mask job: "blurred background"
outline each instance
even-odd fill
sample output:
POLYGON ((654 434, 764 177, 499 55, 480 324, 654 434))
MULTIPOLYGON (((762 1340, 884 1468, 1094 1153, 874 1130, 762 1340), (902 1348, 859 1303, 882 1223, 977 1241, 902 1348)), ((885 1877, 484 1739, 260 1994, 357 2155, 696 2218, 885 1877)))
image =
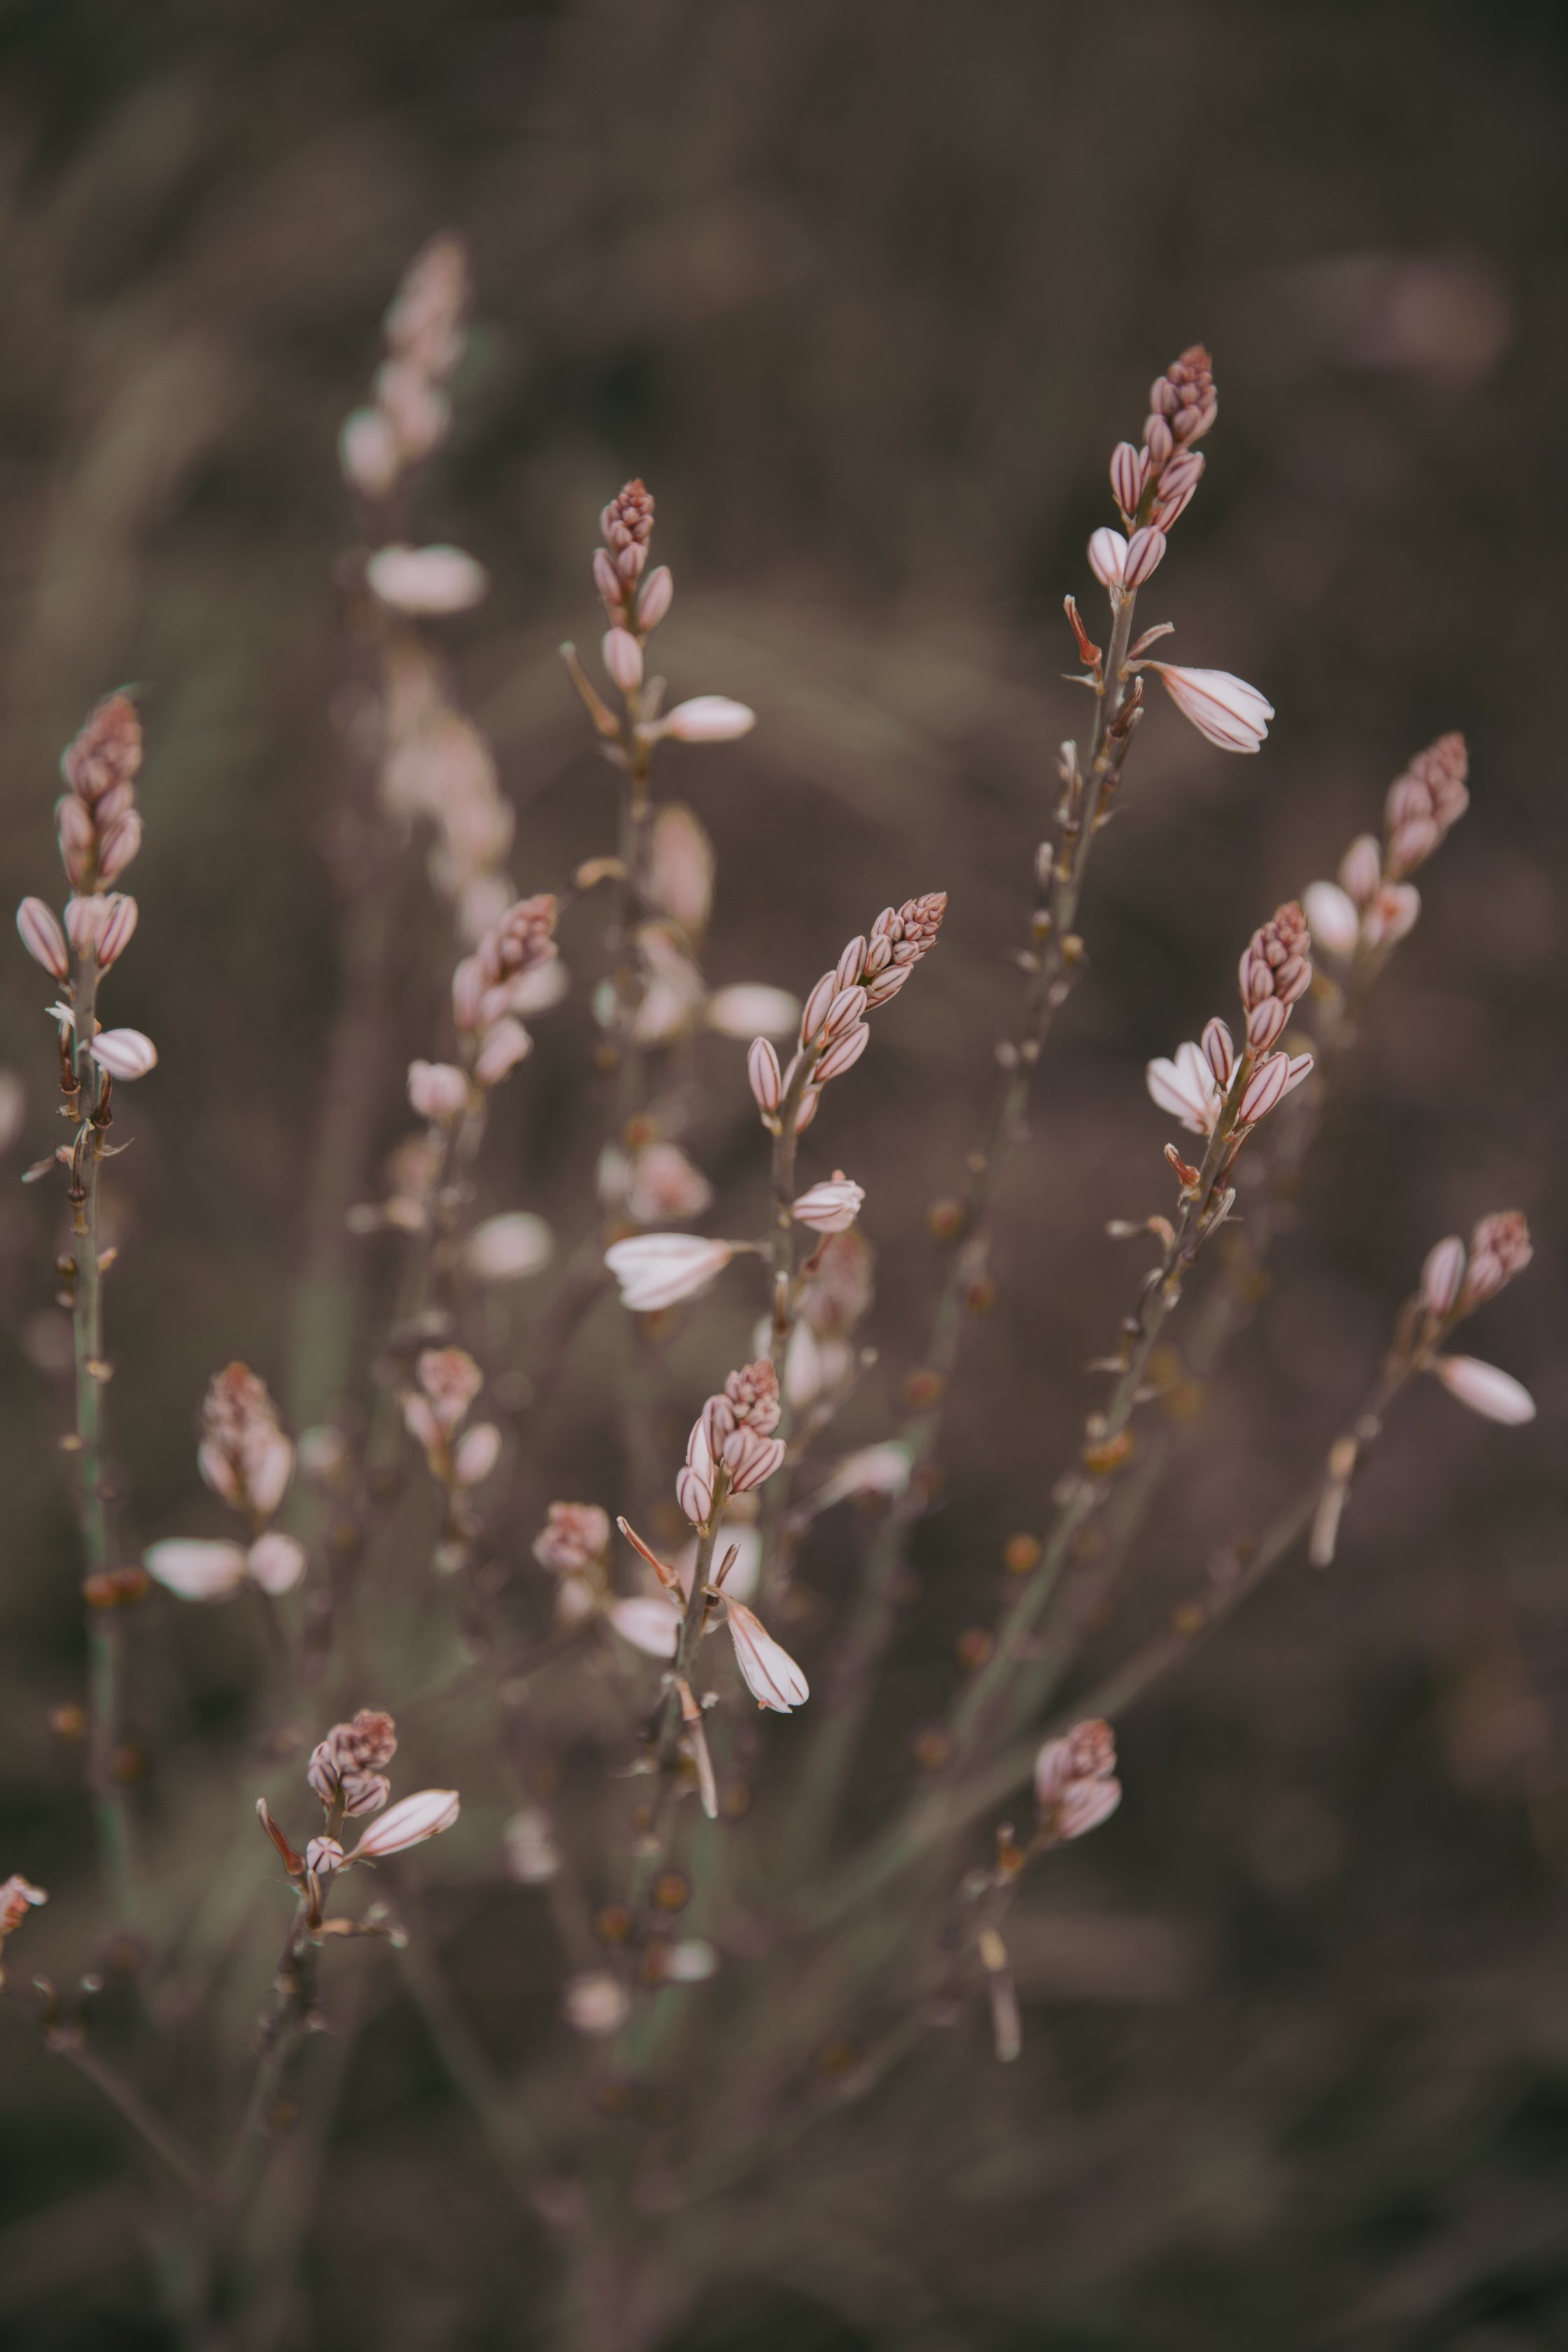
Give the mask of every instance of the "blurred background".
MULTIPOLYGON (((1471 742, 1473 811, 1422 880, 1426 916, 1381 987, 1252 1328, 1231 1354, 1114 1620, 1103 1651, 1131 1638, 1315 1458, 1374 1369, 1394 1311, 1430 1241, 1510 1205, 1538 1239, 1530 1274, 1474 1329, 1536 1392, 1533 1429, 1498 1432, 1433 1390, 1410 1397, 1348 1515, 1339 1562, 1315 1576, 1299 1565, 1128 1723, 1119 1820, 1032 1890, 1019 1928, 1026 2053, 1005 2073, 972 2019, 860 2114, 832 2127, 774 2242, 676 2337, 686 2347, 1050 2345, 1063 2352, 1253 2352, 1262 2343, 1521 2352, 1568 2342, 1568 1530, 1562 1168, 1568 1151, 1562 948, 1566 802, 1556 681, 1563 384, 1568 381, 1564 22, 1543 0, 100 0, 0 12, 0 883, 53 892, 55 760, 90 702, 138 682, 149 736, 141 929, 114 986, 163 1053, 116 1168, 116 1445, 129 1469, 128 1541, 207 1526, 196 1496, 192 1419, 210 1371, 239 1355, 288 1394, 300 1277, 341 1244, 311 1202, 310 1136, 339 982, 339 575, 352 523, 335 436, 363 395, 402 268, 433 231, 470 240, 479 291, 457 428, 427 486, 421 535, 457 541, 486 563, 490 600, 446 631, 459 688, 518 810, 517 882, 553 886, 609 844, 611 788, 553 648, 601 626, 586 572, 605 498, 640 472, 658 498, 658 547, 678 582, 660 649, 675 691, 742 697, 755 734, 718 752, 674 749, 663 787, 689 799, 716 837, 713 981, 767 980, 801 991, 880 906, 929 887, 952 894, 941 950, 825 1117, 815 1173, 846 1165, 868 1188, 881 1361, 852 1433, 886 1434, 933 1268, 924 1213, 953 1185, 1017 986, 998 944, 1020 936, 1057 744, 1079 725, 1059 600, 1108 518, 1113 443, 1138 436, 1149 378, 1201 338, 1220 387, 1203 493, 1181 523, 1149 617, 1176 622, 1175 656, 1255 680, 1279 717, 1256 761, 1226 760, 1163 707, 1151 712, 1083 928, 1092 965, 1040 1079, 1037 1115, 1006 1185, 995 1315, 979 1330, 946 1448, 945 1507, 923 1526, 881 1744, 889 1783, 955 1675, 953 1645, 989 1621, 1009 1534, 1036 1526, 1135 1272, 1102 1226, 1169 1203, 1142 1066, 1227 1003, 1251 928, 1374 824, 1406 756, 1450 728, 1471 742)), ((313 2238, 302 2347, 346 2339, 415 2348, 534 2344, 541 2247, 467 2133, 416 2025, 395 2000, 353 2053, 331 2155, 331 2227, 313 2238)), ((47 1710, 80 1694, 75 1539, 54 1443, 65 1413, 51 1203, 12 1182, 0 1207, 0 1867, 58 1891, 28 1930, 27 1966, 83 1967, 92 1862, 78 1755, 50 1736, 47 1710)), ((0 2340, 48 2349, 170 2344, 117 2126, 19 2021, 0 2017, 0 2340)), ((485 1208, 522 1206, 578 1230, 602 1105, 582 1076, 589 1027, 581 988, 507 1097, 482 1173, 485 1208)), ((212 1777, 210 1819, 244 1817, 246 1635, 235 1621, 156 1603, 178 1670, 156 1735, 212 1777)), ((441 1013, 443 919, 414 846, 388 885, 410 944, 367 1076, 384 1145, 402 1125, 398 1075, 441 1013)), ((720 1187, 716 1231, 754 1214, 763 1179, 739 1048, 706 1045, 720 1108, 687 1140, 720 1187)), ((2 961, 3 1053, 29 1095, 11 1175, 50 1146, 51 1033, 19 949, 2 961)), ((471 1904, 458 1967, 482 2022, 521 1983, 541 1999, 521 1901, 471 1904)), ((614 1465, 603 1444, 535 1464, 527 1508, 614 1465)), ((591 983, 602 953, 591 908, 563 950, 591 983)), ((374 1194, 376 1156, 331 1171, 339 1204, 374 1194)), ((690 1358, 739 1343, 744 1315, 717 1306, 690 1358)))

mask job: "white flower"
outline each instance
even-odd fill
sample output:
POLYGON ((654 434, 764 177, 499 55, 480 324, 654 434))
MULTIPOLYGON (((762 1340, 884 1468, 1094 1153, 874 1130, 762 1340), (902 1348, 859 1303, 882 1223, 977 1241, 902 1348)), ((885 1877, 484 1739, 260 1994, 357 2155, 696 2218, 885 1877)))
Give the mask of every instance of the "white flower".
POLYGON ((1359 940, 1361 927, 1360 912, 1353 899, 1336 883, 1321 879, 1310 885, 1303 894, 1302 904, 1310 927, 1314 946, 1338 955, 1351 955, 1359 940))
MULTIPOLYGON (((727 1523, 713 1554, 715 1572, 732 1548, 736 1559, 724 1578, 722 1589, 727 1597, 748 1601, 756 1589, 761 1565, 762 1543, 759 1529, 752 1524, 727 1523)), ((673 1560, 683 1591, 690 1598, 699 1546, 694 1539, 673 1560)))
POLYGON ((1146 1069, 1147 1088, 1155 1104, 1194 1133, 1210 1134, 1215 1126, 1223 1098, 1217 1083, 1201 1047, 1188 1041, 1180 1045, 1173 1059, 1161 1057, 1150 1062, 1146 1069))
POLYGON ((58 917, 47 904, 36 897, 27 897, 20 903, 16 914, 17 929, 30 956, 57 980, 64 980, 69 971, 69 959, 65 934, 58 917))
POLYGON ((658 1594, 623 1598, 612 1602, 608 1612, 612 1626, 624 1639, 649 1656, 673 1659, 679 1644, 681 1618, 670 1596, 658 1594))
POLYGON ((553 1252, 552 1235, 545 1221, 529 1213, 512 1211, 480 1222, 468 1237, 463 1255, 468 1271, 479 1280, 493 1282, 520 1279, 538 1271, 549 1263, 553 1252))
POLYGON ((755 713, 743 704, 721 696, 701 696, 676 705, 653 730, 689 743, 733 740, 748 733, 755 725, 755 713))
POLYGON ((489 586, 487 572, 471 556, 451 545, 433 545, 416 549, 397 543, 381 549, 370 558, 365 573, 374 593, 387 606, 411 615, 432 615, 461 612, 479 603, 489 586))
POLYGON ((447 1830, 458 1820, 460 1808, 457 1790, 426 1790, 403 1800, 384 1812, 363 1835, 348 1860, 376 1859, 403 1851, 447 1830))
POLYGON ((560 1873, 561 1860, 547 1814, 531 1807, 514 1815, 505 1826, 503 1840, 509 1874, 521 1885, 546 1884, 560 1873))
POLYGON ((1437 1243, 1428 1254, 1422 1269, 1420 1293, 1430 1310, 1439 1317, 1447 1315, 1457 1303, 1466 1271, 1467 1254, 1464 1243, 1459 1236, 1450 1236, 1437 1243))
POLYGON ((1109 587, 1120 585, 1124 578, 1129 542, 1121 532, 1108 527, 1101 527, 1093 533, 1087 547, 1090 568, 1100 583, 1109 587))
POLYGON ((718 1967, 718 1955, 714 1947, 704 1940, 693 1939, 676 1943, 668 1949, 664 1973, 669 1981, 691 1983, 704 1980, 712 1976, 718 1967))
POLYGON ((304 1576, 307 1563, 305 1550, 294 1538, 279 1532, 269 1532, 255 1540, 246 1557, 246 1567, 253 1581, 264 1591, 276 1597, 294 1589, 304 1576))
POLYGON ((731 1244, 684 1234, 638 1235, 615 1244, 605 1252, 605 1263, 620 1286, 622 1303, 635 1312, 654 1312, 697 1295, 708 1286, 732 1257, 731 1244))
POLYGON ((737 1601, 728 1603, 728 1622, 739 1667, 749 1688, 762 1708, 786 1713, 805 1702, 810 1688, 799 1666, 768 1633, 753 1612, 737 1601))
POLYGON ((144 1076, 157 1065, 157 1049, 151 1039, 137 1030, 126 1028, 103 1031, 92 1041, 89 1049, 92 1056, 111 1078, 128 1082, 144 1076))
POLYGON ((495 1086, 532 1052, 532 1039, 520 1020, 508 1016, 492 1024, 486 1031, 475 1060, 474 1075, 478 1083, 486 1088, 495 1086))
POLYGON ((606 1971, 596 1971, 574 1977, 565 1986, 563 1996, 563 2012, 567 2023, 576 2032, 587 2037, 601 2039, 615 2034, 626 2021, 630 2012, 630 1996, 617 1979, 606 1971))
POLYGON ((721 1034, 749 1042, 754 1035, 783 1037, 794 1034, 801 1015, 800 1003, 790 992, 762 983, 738 983, 719 990, 707 1000, 704 1014, 709 1026, 721 1034))
POLYGON ((1268 722, 1275 716, 1273 709, 1255 688, 1225 671, 1184 667, 1157 662, 1149 664, 1158 674, 1178 709, 1205 737, 1219 748, 1244 753, 1257 752, 1268 734, 1268 722))
POLYGON ((912 1461, 905 1446, 889 1442, 860 1450, 843 1458, 813 1497, 813 1508, 819 1512, 852 1496, 897 1496, 908 1487, 912 1461))
POLYGON ((1458 1401, 1481 1416, 1507 1425, 1521 1425, 1534 1420, 1537 1407, 1529 1391, 1507 1372, 1482 1360, 1465 1356, 1447 1356, 1437 1359, 1433 1368, 1439 1380, 1458 1401))
POLYGON ((862 1187, 837 1172, 832 1180, 818 1182, 793 1202, 794 1218, 823 1234, 842 1233, 854 1223, 866 1197, 862 1187))
POLYGON ((494 1423, 484 1423, 471 1427, 463 1433, 455 1449, 453 1459, 454 1476, 460 1486, 478 1486, 491 1474, 500 1457, 501 1444, 500 1432, 494 1423))
POLYGON ((247 1567, 246 1552, 238 1544, 227 1541, 167 1538, 148 1547, 142 1557, 147 1572, 168 1590, 187 1600, 206 1601, 228 1598, 244 1582, 247 1567))
POLYGON ((456 1119, 468 1107, 470 1091, 467 1075, 456 1066, 416 1059, 410 1063, 407 1074, 407 1093, 410 1105, 417 1116, 437 1123, 456 1119))

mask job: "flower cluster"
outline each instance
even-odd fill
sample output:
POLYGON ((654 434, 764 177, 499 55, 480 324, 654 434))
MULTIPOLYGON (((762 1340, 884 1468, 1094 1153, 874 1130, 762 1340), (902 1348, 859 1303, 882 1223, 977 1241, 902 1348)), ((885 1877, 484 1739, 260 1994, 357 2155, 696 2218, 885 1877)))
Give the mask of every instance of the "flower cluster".
MULTIPOLYGON (((787 1713, 806 1701, 810 1687, 799 1665, 769 1633, 758 1616, 726 1588, 740 1561, 741 1545, 729 1545, 715 1582, 703 1588, 700 1599, 703 1615, 700 1636, 710 1631, 710 1609, 721 1607, 740 1671, 752 1696, 764 1710, 787 1713)), ((616 1633, 645 1654, 662 1658, 676 1658, 680 1649, 682 1625, 694 1603, 695 1558, 686 1574, 659 1559, 623 1517, 617 1524, 629 1543, 655 1574, 658 1589, 653 1595, 615 1601, 608 1611, 616 1633)), ((682 1682, 679 1685, 689 1747, 698 1763, 700 1779, 710 1772, 699 1711, 690 1702, 689 1687, 682 1682)), ((731 1377, 728 1389, 769 1367, 753 1366, 731 1377)), ((715 1810, 705 1793, 705 1810, 715 1810)))
POLYGON ((345 422, 339 445, 345 479, 365 499, 378 503, 390 498, 412 468, 427 459, 447 436, 452 418, 447 387, 463 355, 465 319, 469 300, 469 276, 466 248, 458 237, 445 234, 431 240, 412 261, 384 321, 387 354, 374 379, 373 404, 354 412, 345 422))
POLYGON ((1069 1842, 1098 1827, 1116 1811, 1123 1790, 1115 1774, 1117 1759, 1114 1736, 1109 1723, 1097 1719, 1079 1723, 1064 1736, 1046 1742, 1037 1753, 1033 1781, 1042 1835, 1049 1844, 1069 1842))
POLYGON ((203 1404, 197 1462, 204 1482, 249 1524, 253 1534, 247 1546, 226 1539, 165 1538, 147 1547, 142 1563, 157 1582, 184 1600, 215 1601, 230 1597, 248 1580, 275 1598, 291 1591, 305 1574, 306 1554, 297 1539, 269 1527, 288 1492, 294 1467, 294 1446, 281 1426, 267 1384, 243 1363, 234 1362, 214 1377, 203 1404))
POLYGON ((1305 903, 1316 937, 1331 952, 1344 957, 1388 949, 1408 934, 1420 916, 1420 896, 1407 877, 1431 856, 1468 806, 1467 748, 1462 735, 1449 732, 1416 755, 1390 787, 1385 800, 1384 841, 1368 833, 1353 840, 1340 866, 1337 881, 1317 880, 1305 892, 1305 903))
POLYGON ((748 1054, 748 1078, 764 1126, 777 1133, 781 1107, 788 1097, 796 1098, 795 1132, 803 1132, 816 1116, 824 1085, 852 1068, 870 1041, 867 1014, 890 1001, 903 987, 914 967, 935 945, 947 905, 946 892, 928 893, 879 914, 868 935, 858 935, 846 945, 834 970, 823 974, 808 996, 801 1017, 795 1055, 784 1069, 769 1037, 755 1037, 748 1054))
POLYGON ((142 736, 139 713, 128 694, 116 693, 100 703, 62 756, 61 773, 68 789, 57 804, 57 821, 62 862, 73 889, 90 895, 103 890, 126 870, 141 846, 143 824, 136 803, 135 782, 142 761, 142 736))
POLYGON ((1228 1104, 1234 1110, 1234 1126, 1245 1135, 1310 1074, 1312 1055, 1270 1051, 1285 1028, 1291 1008, 1311 985, 1310 936, 1301 907, 1291 901, 1255 933, 1241 959, 1238 976, 1245 1022, 1244 1043, 1239 1057, 1228 1026, 1217 1017, 1206 1024, 1200 1044, 1183 1043, 1173 1058, 1157 1058, 1147 1065, 1147 1087, 1154 1102, 1191 1131, 1206 1137, 1215 1134, 1228 1104))
POLYGON ((381 1860, 420 1843, 451 1827, 460 1813, 459 1793, 453 1790, 426 1789, 387 1807, 391 1786, 384 1769, 396 1750, 395 1726, 390 1714, 363 1708, 348 1722, 335 1724, 311 1752, 305 1777, 324 1810, 324 1833, 310 1840, 303 1855, 296 1852, 263 1799, 257 1801, 258 1818, 300 1891, 308 1926, 319 1928, 324 1894, 331 1879, 358 1862, 381 1860), (339 1834, 346 1819, 378 1814, 352 1850, 345 1852, 339 1834))
POLYGON ((473 1078, 480 1087, 492 1087, 531 1051, 531 1039, 517 1015, 553 1000, 553 985, 541 979, 554 964, 558 952, 553 937, 558 906, 552 894, 545 893, 513 902, 484 934, 474 952, 457 964, 452 985, 454 1017, 473 1078))
POLYGON ((423 1448, 432 1475, 450 1494, 477 1486, 491 1474, 500 1454, 500 1432, 495 1424, 484 1422, 464 1429, 462 1425, 483 1384, 483 1376, 473 1358, 459 1348, 422 1350, 416 1364, 416 1387, 403 1397, 405 1425, 423 1448))
POLYGON ((549 1506, 546 1523, 533 1541, 533 1556, 540 1565, 557 1580, 556 1618, 563 1627, 579 1623, 608 1602, 605 1559, 612 1533, 608 1515, 598 1506, 557 1500, 549 1506))
POLYGON ((676 1482, 677 1501, 694 1527, 709 1526, 719 1494, 741 1494, 763 1484, 781 1465, 785 1456, 785 1443, 773 1435, 782 1416, 777 1376, 771 1362, 759 1360, 730 1374, 721 1393, 710 1397, 691 1430, 683 1467, 676 1482))
MULTIPOLYGON (((1460 1236, 1451 1236, 1436 1244, 1425 1261, 1418 1295, 1426 1348, 1434 1348, 1458 1322, 1492 1297, 1531 1264, 1532 1246, 1526 1220, 1519 1212, 1502 1212, 1484 1217, 1474 1229, 1468 1250, 1460 1236)), ((1431 1356, 1428 1367, 1458 1400, 1483 1417, 1513 1426, 1534 1419, 1535 1402, 1520 1382, 1496 1366, 1468 1356, 1431 1356)))

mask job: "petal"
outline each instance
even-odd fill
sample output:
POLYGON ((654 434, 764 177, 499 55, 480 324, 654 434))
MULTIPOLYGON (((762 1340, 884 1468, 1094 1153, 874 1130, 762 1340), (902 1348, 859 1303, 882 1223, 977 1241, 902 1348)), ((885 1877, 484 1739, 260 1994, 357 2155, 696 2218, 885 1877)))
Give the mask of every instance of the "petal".
POLYGON ((1439 1357, 1433 1368, 1440 1381, 1458 1400, 1481 1416, 1507 1425, 1521 1425, 1534 1420, 1537 1408, 1529 1391, 1507 1372, 1482 1360, 1464 1356, 1439 1357))
POLYGON ((247 1567, 246 1553, 237 1543, 170 1538, 149 1546, 142 1558, 148 1573, 169 1591, 186 1600, 209 1601, 228 1598, 244 1581, 247 1567))

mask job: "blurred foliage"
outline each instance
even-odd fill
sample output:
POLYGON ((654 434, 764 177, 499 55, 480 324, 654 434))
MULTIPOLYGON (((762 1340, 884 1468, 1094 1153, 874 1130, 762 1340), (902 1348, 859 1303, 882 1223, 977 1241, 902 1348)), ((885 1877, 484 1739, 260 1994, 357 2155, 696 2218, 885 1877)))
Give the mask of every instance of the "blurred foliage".
MULTIPOLYGON (((629 472, 657 490, 677 691, 721 688, 756 706, 757 734, 675 787, 700 807, 721 860, 716 980, 766 977, 799 988, 879 905, 944 885, 952 893, 937 985, 911 993, 848 1097, 831 1148, 868 1188, 880 1248, 884 1383, 862 1411, 880 1434, 931 1282, 922 1211, 945 1188, 1002 1031, 1056 738, 1076 722, 1058 611, 1154 369, 1198 334, 1216 353, 1221 422, 1163 603, 1182 655, 1258 680, 1280 719, 1256 762, 1226 761, 1152 712, 1085 912, 1092 969, 1009 1181, 1001 1306, 975 1349, 899 1653, 882 1751, 901 1772, 910 1729, 941 1703, 955 1634, 991 1609, 1000 1543, 1044 1505, 1129 1273, 1101 1223, 1164 1203, 1140 1064, 1194 1031, 1252 925, 1373 820, 1384 783, 1415 745, 1458 725, 1469 735, 1474 809, 1431 873, 1426 919, 1385 985, 1256 1327, 1235 1351, 1106 1646, 1155 1618, 1209 1546, 1287 1491, 1371 1367, 1428 1240, 1517 1204, 1537 1229, 1529 1280, 1489 1312, 1477 1343, 1522 1374, 1542 1402, 1538 1429, 1506 1440, 1434 1393, 1414 1399, 1358 1495, 1335 1570, 1293 1570, 1128 1727, 1128 1803, 1096 1847, 1040 1885, 1023 2058, 994 2069, 974 2016, 804 2153, 772 2236, 678 2339, 688 2347, 1052 2345, 1066 2352, 1251 2352, 1261 2342, 1494 2352, 1568 2341, 1568 1643, 1561 1460, 1563 832, 1555 634, 1567 342, 1563 18, 1466 0, 258 0, 13 5, 0 16, 0 630, 4 887, 14 899, 54 872, 49 819, 59 745, 121 678, 139 680, 150 743, 140 930, 115 1016, 146 1025, 163 1067, 138 1099, 116 1213, 133 1245, 112 1298, 117 1445, 132 1470, 132 1527, 165 1533, 194 1504, 192 1422, 211 1370, 238 1353, 286 1386, 289 1286, 309 1245, 305 1134, 339 976, 324 831, 334 801, 335 564, 351 535, 334 460, 390 289, 415 246, 450 225, 471 239, 480 292, 456 439, 427 495, 431 537, 452 537, 490 567, 491 600, 450 632, 463 692, 499 750, 527 888, 604 846, 611 807, 552 648, 594 634, 585 564, 602 499, 629 472)), ((303 2300, 266 2322, 276 2344, 485 2347, 542 2340, 544 2264, 393 1982, 362 1978, 303 2300)), ((0 1857, 58 1891, 29 1929, 28 1965, 74 1968, 89 1911, 89 1825, 43 1712, 80 1680, 74 1540, 58 1475, 47 1209, 35 1193, 0 1209, 4 1622, 0 1857)), ((117 2128, 86 2087, 4 2021, 0 2334, 34 2352, 171 2343, 147 2280, 170 2257, 117 2128)), ((247 1628, 163 1609, 150 1805, 246 1841, 247 1628)), ((521 1202, 569 1228, 599 1114, 570 1011, 515 1092, 487 1163, 488 1206, 521 1202)), ((445 1888, 464 2000, 501 2045, 548 2019, 528 1896, 445 1888)), ((380 1049, 385 1140, 398 1126, 397 1072, 427 1045, 439 932, 412 857, 393 887, 410 936, 380 1049)), ((8 1043, 45 1148, 51 1060, 36 975, 18 952, 0 982, 8 1043)), ((740 1123, 701 1136, 725 1220, 755 1202, 760 1167, 740 1123)), ((609 1454, 537 1465, 538 1493, 608 1472, 609 1454)), ((587 927, 565 943, 574 972, 596 953, 587 927)))

